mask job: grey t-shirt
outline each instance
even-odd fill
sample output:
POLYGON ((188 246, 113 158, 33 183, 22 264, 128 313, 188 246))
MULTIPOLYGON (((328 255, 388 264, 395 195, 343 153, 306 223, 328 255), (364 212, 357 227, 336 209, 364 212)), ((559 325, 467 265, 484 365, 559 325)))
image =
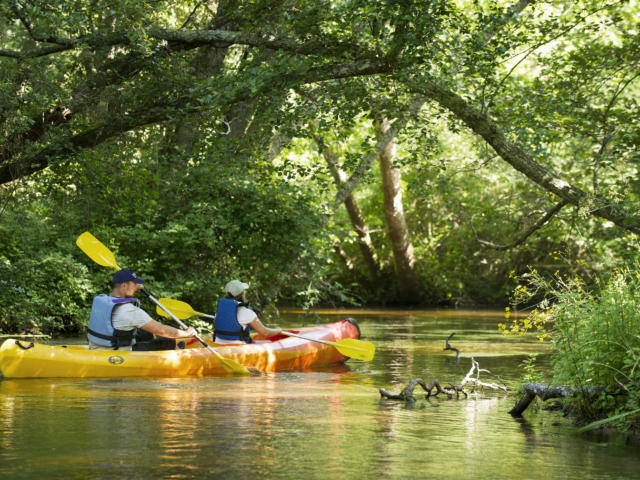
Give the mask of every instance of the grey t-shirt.
POLYGON ((139 328, 153 319, 142 309, 131 303, 124 303, 116 308, 112 315, 112 324, 115 329, 129 331, 135 328, 139 328))
MULTIPOLYGON (((129 331, 135 328, 140 328, 153 319, 142 309, 131 303, 125 303, 115 307, 115 308, 112 314, 112 323, 114 328, 120 330, 129 331)), ((105 347, 94 343, 89 340, 89 349, 107 349, 112 347, 105 347)), ((129 351, 133 349, 131 345, 126 347, 119 347, 119 350, 129 351)), ((135 345, 135 338, 133 342, 135 345)))

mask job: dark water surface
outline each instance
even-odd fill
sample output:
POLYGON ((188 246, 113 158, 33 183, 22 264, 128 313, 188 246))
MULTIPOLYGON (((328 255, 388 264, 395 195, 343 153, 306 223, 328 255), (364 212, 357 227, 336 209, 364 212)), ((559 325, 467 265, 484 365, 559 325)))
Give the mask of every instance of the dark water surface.
MULTIPOLYGON (((573 435, 571 421, 548 411, 526 411, 524 421, 515 421, 507 413, 518 397, 492 392, 473 394, 466 399, 437 398, 426 401, 417 389, 418 402, 412 407, 379 398, 380 386, 397 394, 411 378, 438 379, 442 384, 459 382, 471 368, 471 356, 492 374, 483 373, 479 379, 516 387, 523 370, 518 366, 529 353, 539 352, 540 370, 548 372, 546 349, 534 338, 500 336, 495 325, 503 319, 497 312, 321 312, 321 322, 352 315, 360 324, 364 338, 377 344, 376 358, 370 363, 349 360, 345 366, 304 372, 289 372, 250 378, 63 380, 0 380, 0 478, 23 479, 39 478, 92 479, 219 478, 366 479, 370 478, 499 479, 640 479, 640 453, 636 446, 626 445, 623 437, 589 438, 573 435), (462 351, 458 363, 453 352, 443 350, 445 338, 454 331, 451 344, 462 351)), ((289 313, 278 322, 283 327, 314 323, 310 318, 289 313)))

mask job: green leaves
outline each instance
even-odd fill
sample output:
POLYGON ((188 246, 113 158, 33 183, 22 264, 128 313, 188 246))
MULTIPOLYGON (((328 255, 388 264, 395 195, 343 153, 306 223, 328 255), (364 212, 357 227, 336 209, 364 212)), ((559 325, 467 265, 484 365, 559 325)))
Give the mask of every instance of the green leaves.
MULTIPOLYGON (((491 127, 532 158, 531 167, 553 171, 588 193, 578 210, 568 208, 518 248, 504 253, 482 248, 479 239, 506 244, 558 201, 512 168, 456 114, 437 105, 438 95, 428 95, 426 106, 397 137, 398 167, 406 188, 404 208, 415 245, 416 267, 433 302, 502 303, 511 287, 510 270, 524 271, 529 264, 590 276, 638 254, 638 245, 616 229, 587 217, 615 201, 633 211, 638 211, 637 159, 639 154, 637 5, 626 2, 564 1, 539 7, 525 2, 393 2, 378 0, 218 2, 214 10, 209 2, 121 0, 50 0, 1 6, 9 21, 0 25, 0 51, 29 52, 60 46, 67 50, 30 57, 0 56, 0 166, 9 196, 17 184, 13 213, 31 212, 67 242, 90 224, 118 243, 126 260, 147 271, 164 289, 212 302, 228 275, 248 276, 263 286, 265 299, 305 292, 306 299, 345 298, 350 292, 373 302, 386 301, 387 284, 375 290, 357 282, 332 249, 337 241, 357 268, 362 261, 358 241, 342 211, 325 224, 328 200, 336 191, 311 135, 320 131, 349 175, 376 144, 370 117, 403 118, 415 90, 436 83, 462 103, 492 121, 491 127), (560 248, 567 252, 567 261, 551 261, 546 255, 560 248), (10 183, 25 175, 24 183, 10 183)), ((391 269, 391 252, 386 238, 379 170, 372 168, 355 194, 372 231, 382 268, 391 269)), ((38 242, 6 243, 12 262, 38 242)), ((37 221, 26 230, 41 231, 37 221)), ((16 218, 0 221, 18 226, 16 218)))
MULTIPOLYGON (((630 395, 614 396, 606 392, 596 399, 588 398, 577 399, 573 402, 583 418, 611 417, 607 421, 620 420, 633 410, 638 408, 636 391, 640 390, 640 337, 637 333, 640 322, 640 284, 638 280, 636 267, 613 272, 592 295, 580 281, 558 278, 557 283, 541 284, 547 290, 547 294, 555 300, 545 313, 554 323, 550 334, 555 347, 552 354, 554 383, 575 386, 617 387, 623 385, 630 395)), ((585 427, 593 428, 605 421, 585 427)))

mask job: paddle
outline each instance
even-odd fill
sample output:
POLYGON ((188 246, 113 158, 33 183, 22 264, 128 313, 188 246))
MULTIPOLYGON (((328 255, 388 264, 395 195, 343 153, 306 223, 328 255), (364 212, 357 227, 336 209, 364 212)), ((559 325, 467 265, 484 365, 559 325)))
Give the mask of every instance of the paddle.
POLYGON ((370 361, 374 358, 375 350, 375 344, 357 339, 347 338, 338 340, 337 342, 315 339, 290 332, 282 331, 282 334, 289 336, 317 342, 333 346, 343 355, 357 359, 366 361, 370 361))
MULTIPOLYGON (((286 335, 333 346, 343 355, 361 360, 368 361, 373 359, 375 351, 375 347, 372 343, 356 339, 341 339, 336 342, 311 338, 290 332, 282 331, 281 334, 286 335)), ((189 304, 175 299, 161 298, 159 301, 159 306, 156 310, 158 314, 162 315, 165 307, 170 308, 175 314, 184 319, 194 316, 198 316, 210 318, 215 318, 215 316, 195 311, 189 304), (160 305, 165 305, 161 308, 160 305)))
MULTIPOLYGON (((167 298, 160 298, 159 301, 163 306, 169 309, 177 316, 182 319, 186 319, 195 316, 203 317, 213 319, 215 319, 215 315, 210 315, 203 313, 195 311, 190 305, 185 302, 173 299, 167 298)), ((159 305, 156 309, 157 313, 164 316, 164 311, 159 305)))
MULTIPOLYGON (((89 232, 85 232, 80 235, 76 241, 77 246, 95 262, 100 265, 113 268, 117 271, 121 269, 117 264, 115 257, 112 252, 89 232)), ((251 371, 247 368, 230 359, 225 358, 216 351, 210 346, 197 334, 194 336, 210 351, 219 359, 227 372, 237 374, 242 374, 259 373, 257 370, 251 371)), ((184 329, 189 328, 167 309, 160 304, 145 288, 141 290, 159 307, 163 309, 164 313, 178 323, 184 329)))

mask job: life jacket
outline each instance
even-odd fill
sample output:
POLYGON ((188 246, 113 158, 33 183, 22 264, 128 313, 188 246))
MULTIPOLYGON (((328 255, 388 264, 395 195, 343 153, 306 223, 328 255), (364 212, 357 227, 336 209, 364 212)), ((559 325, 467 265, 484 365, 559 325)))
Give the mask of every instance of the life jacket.
POLYGON ((229 340, 240 340, 246 343, 253 343, 250 334, 250 328, 248 325, 243 328, 237 320, 237 310, 239 306, 244 306, 244 304, 231 298, 223 298, 218 300, 217 309, 214 324, 214 340, 218 337, 229 340))
POLYGON ((88 339, 95 344, 116 349, 119 347, 132 345, 133 339, 136 333, 137 329, 135 328, 129 331, 114 329, 112 322, 112 316, 115 308, 125 303, 134 303, 139 307, 139 301, 135 298, 121 298, 103 294, 94 297, 88 329, 88 339))

